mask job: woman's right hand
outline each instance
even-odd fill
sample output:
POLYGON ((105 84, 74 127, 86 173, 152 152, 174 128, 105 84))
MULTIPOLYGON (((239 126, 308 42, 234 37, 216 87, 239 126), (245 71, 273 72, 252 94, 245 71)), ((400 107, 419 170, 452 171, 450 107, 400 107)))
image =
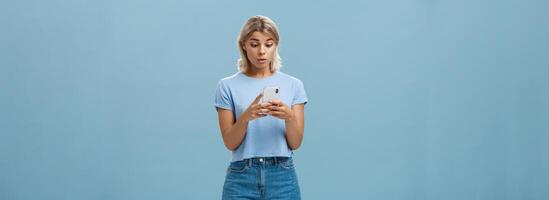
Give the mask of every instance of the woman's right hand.
POLYGON ((255 99, 249 106, 245 111, 243 114, 246 120, 247 121, 251 121, 258 118, 264 117, 268 114, 264 114, 266 113, 270 110, 266 109, 272 104, 269 103, 259 104, 260 99, 261 101, 262 95, 263 94, 259 94, 255 99))

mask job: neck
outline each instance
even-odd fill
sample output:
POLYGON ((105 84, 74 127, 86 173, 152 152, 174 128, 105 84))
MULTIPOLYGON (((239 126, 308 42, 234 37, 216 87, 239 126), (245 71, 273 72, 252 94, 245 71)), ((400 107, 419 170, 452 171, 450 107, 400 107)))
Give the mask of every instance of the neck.
POLYGON ((248 67, 248 68, 244 73, 249 76, 251 77, 258 78, 262 78, 271 76, 273 74, 270 70, 269 68, 262 69, 258 69, 254 67, 248 67))

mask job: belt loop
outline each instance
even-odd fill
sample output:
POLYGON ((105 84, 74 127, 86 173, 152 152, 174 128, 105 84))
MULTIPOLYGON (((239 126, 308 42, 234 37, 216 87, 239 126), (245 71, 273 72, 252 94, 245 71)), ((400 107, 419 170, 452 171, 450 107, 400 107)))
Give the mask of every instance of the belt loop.
POLYGON ((273 157, 274 163, 274 165, 278 165, 278 157, 273 157))
POLYGON ((246 165, 248 165, 248 167, 251 167, 252 165, 251 161, 253 160, 250 159, 246 159, 246 165))

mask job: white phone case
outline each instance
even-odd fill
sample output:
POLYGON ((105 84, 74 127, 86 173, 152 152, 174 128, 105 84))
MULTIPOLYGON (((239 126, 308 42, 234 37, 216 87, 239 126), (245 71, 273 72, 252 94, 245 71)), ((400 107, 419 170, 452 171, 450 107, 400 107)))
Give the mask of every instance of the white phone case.
POLYGON ((279 99, 279 95, 280 91, 278 86, 268 86, 263 89, 263 95, 261 101, 261 103, 266 103, 270 101, 271 100, 275 99, 279 99))

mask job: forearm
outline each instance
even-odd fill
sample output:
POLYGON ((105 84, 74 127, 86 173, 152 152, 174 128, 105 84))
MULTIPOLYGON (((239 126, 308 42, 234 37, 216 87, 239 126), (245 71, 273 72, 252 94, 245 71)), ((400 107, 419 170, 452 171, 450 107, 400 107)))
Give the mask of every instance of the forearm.
POLYGON ((223 132, 223 138, 225 145, 229 150, 234 151, 239 147, 246 134, 246 132, 248 125, 248 117, 243 116, 238 119, 229 129, 223 132))
POLYGON ((302 124, 297 117, 292 117, 285 120, 286 130, 286 138, 288 145, 290 149, 295 150, 299 148, 301 144, 303 137, 304 132, 304 128, 302 124))

